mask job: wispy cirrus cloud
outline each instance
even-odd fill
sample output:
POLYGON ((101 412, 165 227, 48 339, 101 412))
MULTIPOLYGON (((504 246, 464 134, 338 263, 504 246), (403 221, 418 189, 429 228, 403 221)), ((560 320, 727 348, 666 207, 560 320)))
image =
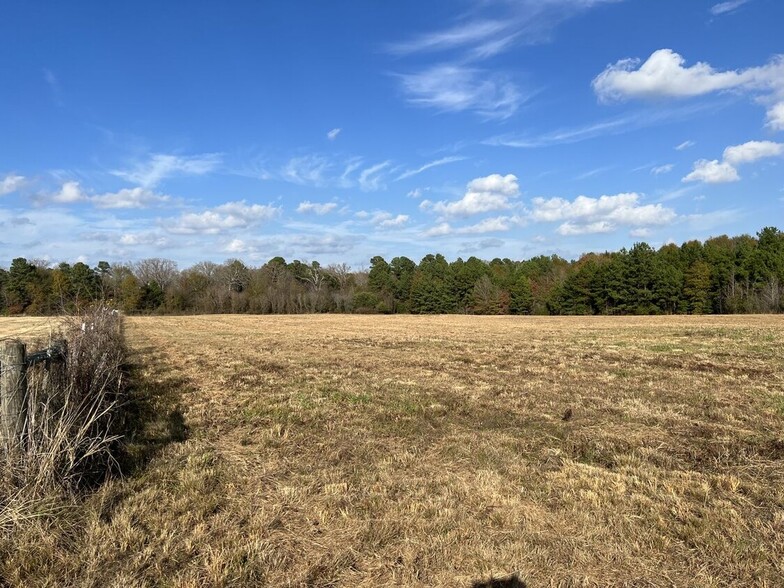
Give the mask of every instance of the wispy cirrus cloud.
POLYGON ((44 80, 50 89, 51 95, 55 105, 61 108, 65 106, 62 95, 62 90, 58 79, 54 72, 44 67, 43 72, 44 80))
POLYGON ((361 190, 366 191, 375 191, 387 187, 383 184, 384 172, 391 165, 391 161, 385 161, 366 168, 361 171, 358 178, 358 184, 361 190))
POLYGON ((723 2, 713 5, 710 9, 710 13, 715 16, 718 16, 723 14, 727 14, 735 11, 742 6, 750 2, 752 0, 731 0, 723 2))
POLYGON ((533 93, 522 90, 518 82, 507 72, 477 65, 522 44, 535 44, 548 40, 551 32, 559 23, 598 5, 616 2, 623 0, 502 0, 483 3, 481 7, 444 28, 421 33, 408 39, 385 45, 387 52, 399 57, 439 54, 437 62, 408 73, 396 74, 407 102, 416 106, 432 108, 441 112, 472 112, 486 119, 505 119, 511 117, 533 93))
POLYGON ((517 86, 507 75, 478 68, 457 64, 440 64, 414 73, 395 75, 399 80, 408 103, 415 106, 431 108, 441 112, 473 112, 486 119, 505 119, 513 115, 524 101, 525 97, 517 86))
POLYGON ((189 156, 157 153, 152 155, 145 161, 137 163, 128 169, 113 170, 112 174, 129 182, 145 188, 153 187, 170 177, 188 175, 204 175, 214 171, 222 164, 222 155, 218 153, 211 153, 189 156))
POLYGON ((701 112, 713 110, 720 107, 714 104, 693 104, 679 107, 651 109, 647 108, 620 116, 599 121, 580 126, 564 128, 539 134, 506 134, 493 136, 481 142, 486 145, 510 147, 526 149, 577 143, 608 135, 619 135, 670 122, 692 118, 701 112))
POLYGON ((415 169, 411 169, 404 172, 397 177, 396 180, 397 181, 409 178, 424 172, 432 168, 448 164, 466 160, 468 157, 460 156, 448 156, 437 160, 429 162, 415 169))

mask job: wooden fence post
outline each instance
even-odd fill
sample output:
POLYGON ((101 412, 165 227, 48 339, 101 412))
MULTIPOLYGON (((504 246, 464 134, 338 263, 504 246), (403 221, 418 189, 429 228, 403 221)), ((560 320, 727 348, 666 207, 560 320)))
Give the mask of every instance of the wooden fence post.
POLYGON ((21 341, 6 341, 0 351, 0 430, 4 452, 8 454, 23 444, 27 415, 26 349, 21 341))

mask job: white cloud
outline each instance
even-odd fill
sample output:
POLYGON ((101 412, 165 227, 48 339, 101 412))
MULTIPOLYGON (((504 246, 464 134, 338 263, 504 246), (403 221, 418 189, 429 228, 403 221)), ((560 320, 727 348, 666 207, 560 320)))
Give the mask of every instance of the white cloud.
POLYGON ((459 25, 445 30, 428 33, 410 41, 393 44, 388 46, 389 51, 394 54, 404 55, 414 53, 450 49, 474 43, 481 43, 491 38, 495 37, 509 27, 509 23, 490 20, 484 20, 459 25))
POLYGON ((298 206, 296 210, 299 213, 314 213, 318 215, 325 215, 331 212, 337 208, 338 204, 333 202, 323 203, 315 203, 308 201, 303 201, 298 206))
POLYGON ((151 188, 167 178, 179 175, 204 175, 215 170, 222 163, 222 155, 215 153, 190 156, 182 156, 166 154, 153 154, 148 161, 136 165, 132 170, 116 170, 111 173, 130 182, 146 188, 151 188))
POLYGON ((342 131, 342 129, 340 128, 334 128, 327 133, 327 137, 330 141, 334 141, 342 131))
POLYGON ((732 182, 739 181, 740 177, 737 171, 733 166, 726 162, 720 162, 717 160, 709 160, 701 159, 695 162, 693 171, 682 179, 683 182, 697 181, 711 184, 732 182))
POLYGON ((696 144, 694 141, 690 140, 686 140, 675 147, 675 150, 680 151, 682 151, 689 148, 694 146, 696 144))
POLYGON ((487 218, 475 224, 460 228, 456 231, 461 234, 482 234, 492 232, 502 232, 510 230, 513 222, 518 221, 517 217, 510 217, 498 216, 500 217, 487 218))
POLYGON ((270 205, 248 204, 244 201, 229 202, 200 213, 187 213, 180 216, 173 225, 166 227, 170 232, 180 234, 216 234, 226 231, 250 228, 275 217, 279 214, 280 208, 270 205))
POLYGON ((699 62, 690 67, 684 67, 685 58, 670 49, 656 50, 641 66, 639 59, 623 59, 608 67, 592 81, 594 90, 602 101, 664 96, 671 97, 683 97, 694 96, 737 87, 749 82, 752 76, 749 72, 738 72, 734 71, 718 72, 708 64, 699 62))
POLYGON ((114 209, 128 209, 145 208, 165 203, 171 200, 169 196, 155 193, 145 188, 139 187, 128 189, 122 189, 114 193, 107 193, 88 198, 97 208, 114 209))
POLYGON ((530 217, 539 222, 554 222, 565 221, 558 229, 559 234, 566 235, 611 232, 619 226, 641 227, 665 225, 675 220, 677 216, 674 211, 659 204, 640 205, 640 194, 634 193, 623 193, 615 195, 604 195, 598 198, 579 196, 572 202, 562 198, 534 198, 532 202, 534 207, 530 217))
POLYGON ((230 253, 244 253, 248 251, 249 247, 243 240, 239 239, 233 239, 224 247, 224 251, 230 253))
POLYGON ((742 145, 732 146, 726 148, 723 155, 726 162, 734 166, 745 163, 753 162, 759 159, 778 156, 784 154, 784 144, 767 141, 750 141, 742 145))
POLYGON ((512 207, 512 199, 517 197, 520 193, 517 176, 510 174, 504 176, 493 174, 489 176, 477 178, 469 182, 464 196, 458 201, 443 201, 432 203, 426 200, 421 203, 420 208, 429 209, 446 216, 468 216, 481 213, 508 209, 512 207))
POLYGON ((486 145, 522 148, 536 148, 546 146, 576 143, 606 135, 618 135, 665 123, 681 120, 689 120, 697 113, 708 108, 707 106, 691 104, 674 108, 665 109, 660 107, 641 110, 633 113, 572 128, 564 128, 534 136, 508 134, 491 137, 481 142, 486 145))
POLYGON ((406 74, 397 74, 408 102, 412 105, 433 108, 442 112, 456 112, 469 111, 489 119, 505 119, 514 114, 525 99, 515 84, 503 75, 461 65, 449 64, 440 64, 416 73, 406 74))
POLYGON ((570 236, 588 234, 593 234, 608 233, 614 231, 616 227, 611 223, 607 221, 597 221, 590 223, 580 224, 567 221, 559 226, 556 231, 559 234, 566 236, 570 236))
POLYGON ((784 144, 767 141, 750 141, 740 145, 730 146, 725 149, 723 155, 723 161, 701 159, 695 162, 693 171, 682 179, 683 182, 699 181, 706 183, 725 183, 737 181, 741 179, 736 168, 742 164, 755 162, 760 159, 784 155, 784 144))
POLYGON ((164 236, 154 232, 144 232, 140 233, 122 233, 117 240, 118 245, 128 246, 151 245, 157 247, 167 247, 171 242, 164 236))
POLYGON ((631 237, 636 238, 646 238, 652 236, 652 231, 647 228, 638 228, 630 231, 629 233, 631 237))
POLYGON ((651 174, 655 175, 659 175, 666 174, 670 172, 674 169, 674 164, 665 164, 660 166, 656 166, 651 169, 651 174))
POLYGON ((775 131, 784 131, 784 101, 775 104, 768 109, 767 116, 768 121, 766 126, 775 131))
POLYGON ((332 166, 330 162, 325 158, 317 155, 307 155, 307 156, 291 158, 283 168, 281 174, 284 179, 293 183, 304 185, 324 186, 327 182, 326 173, 332 166))
POLYGON ((410 217, 407 215, 402 214, 394 215, 388 212, 380 211, 373 214, 370 218, 370 222, 378 227, 387 228, 391 228, 403 226, 409 221, 410 217))
POLYGON ((549 40, 552 29, 565 20, 589 9, 605 4, 618 2, 623 0, 513 0, 475 3, 477 8, 492 6, 495 10, 492 18, 481 17, 457 23, 446 28, 421 34, 410 40, 387 45, 387 49, 391 54, 400 55, 453 51, 460 51, 462 61, 483 60, 508 50, 518 43, 533 44, 549 40))
POLYGON ((13 174, 9 174, 4 179, 0 181, 0 196, 15 192, 25 184, 25 177, 13 174))
POLYGON ((444 222, 437 225, 421 233, 421 237, 430 237, 445 236, 451 234, 453 230, 449 223, 444 222))
POLYGON ((422 189, 418 188, 416 188, 408 192, 407 196, 411 198, 417 199, 422 197, 423 193, 422 189))
POLYGON ((593 80, 592 85, 600 101, 622 100, 633 98, 656 98, 660 97, 681 98, 698 96, 731 89, 756 93, 758 101, 768 106, 768 125, 775 130, 782 130, 784 126, 784 55, 777 55, 766 65, 742 70, 718 71, 703 61, 686 68, 684 57, 670 49, 656 50, 642 65, 639 59, 623 59, 609 66, 593 80))
POLYGON ((419 174, 429 169, 439 166, 455 162, 463 161, 468 158, 461 156, 449 156, 427 163, 416 169, 408 170, 396 178, 396 181, 408 178, 419 174))
POLYGON ((383 171, 390 166, 391 162, 389 160, 364 169, 360 174, 358 180, 360 188, 364 191, 375 191, 387 187, 382 183, 383 171))
POLYGON ((716 4, 711 7, 710 11, 712 15, 717 16, 723 14, 732 12, 736 10, 743 5, 749 2, 751 0, 730 0, 716 4))
POLYGON ((51 196, 51 201, 56 203, 67 204, 71 204, 87 200, 88 196, 83 191, 80 186, 78 181, 68 181, 63 184, 59 192, 56 193, 51 196))
POLYGON ((465 235, 480 234, 509 231, 514 227, 524 226, 527 220, 517 215, 513 216, 501 216, 483 219, 477 223, 460 227, 453 227, 449 222, 443 222, 432 227, 421 234, 424 237, 446 236, 452 234, 465 235))

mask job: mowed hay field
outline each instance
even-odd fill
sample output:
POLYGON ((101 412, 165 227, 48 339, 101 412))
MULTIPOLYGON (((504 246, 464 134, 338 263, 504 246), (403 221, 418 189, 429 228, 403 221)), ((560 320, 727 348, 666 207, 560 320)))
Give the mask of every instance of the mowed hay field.
POLYGON ((74 507, 51 517, 42 516, 2 540, 0 576, 11 586, 470 586, 472 582, 518 573, 528 586, 782 586, 784 567, 784 316, 674 317, 253 316, 129 317, 125 331, 133 351, 137 425, 131 441, 135 472, 108 483, 74 507))
POLYGON ((63 322, 56 317, 23 317, 0 317, 0 341, 7 339, 19 339, 23 341, 28 341, 42 339, 48 336, 51 332, 59 329, 63 322))

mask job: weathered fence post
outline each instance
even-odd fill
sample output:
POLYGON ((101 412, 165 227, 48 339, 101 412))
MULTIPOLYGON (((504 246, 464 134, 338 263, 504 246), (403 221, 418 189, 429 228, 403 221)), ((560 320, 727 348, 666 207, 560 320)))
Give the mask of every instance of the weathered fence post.
POLYGON ((6 341, 0 351, 0 430, 3 448, 6 454, 10 453, 23 443, 27 418, 26 347, 21 341, 6 341))

